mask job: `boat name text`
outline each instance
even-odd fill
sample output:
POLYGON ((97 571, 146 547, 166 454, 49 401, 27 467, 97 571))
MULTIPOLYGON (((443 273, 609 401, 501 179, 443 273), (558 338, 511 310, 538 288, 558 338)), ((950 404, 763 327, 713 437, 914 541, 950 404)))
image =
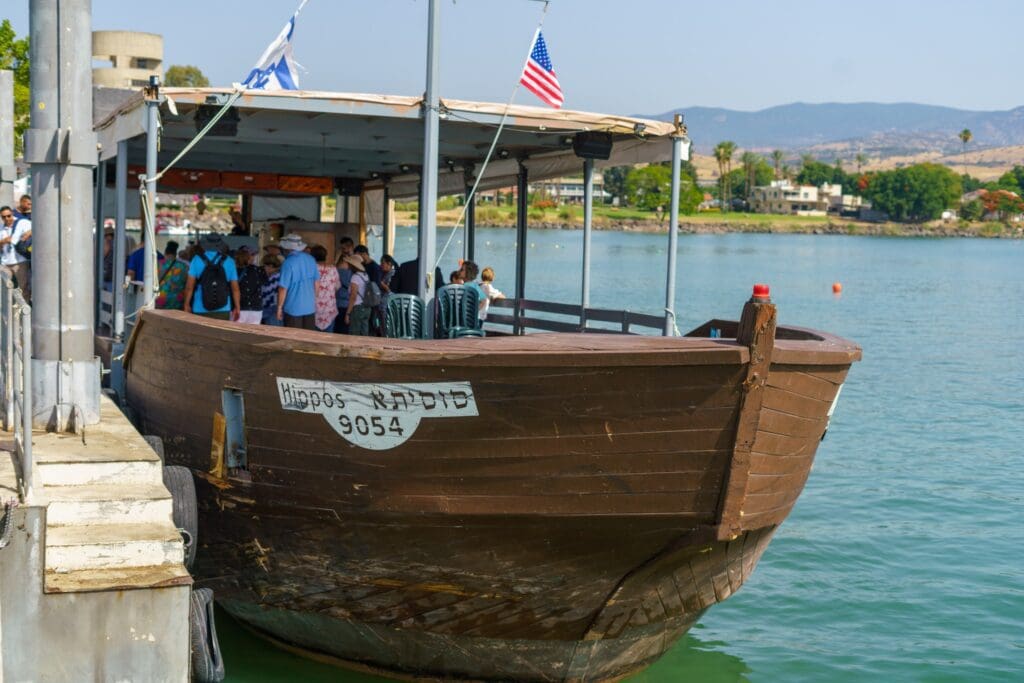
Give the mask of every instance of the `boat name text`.
POLYGON ((403 384, 345 383, 278 377, 277 382, 282 409, 322 415, 338 434, 354 445, 371 450, 383 450, 393 448, 403 443, 415 432, 422 418, 469 417, 478 415, 474 394, 470 382, 419 383, 403 384))

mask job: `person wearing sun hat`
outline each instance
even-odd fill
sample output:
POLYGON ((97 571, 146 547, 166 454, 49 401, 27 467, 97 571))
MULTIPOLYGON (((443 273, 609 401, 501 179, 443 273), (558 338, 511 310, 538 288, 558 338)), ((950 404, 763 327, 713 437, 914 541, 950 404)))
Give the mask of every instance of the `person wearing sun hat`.
POLYGON ((363 300, 369 281, 362 258, 356 254, 345 256, 342 260, 343 265, 352 271, 352 277, 349 284, 349 298, 344 317, 345 323, 348 327, 348 334, 359 336, 369 336, 369 324, 372 311, 370 306, 365 305, 363 300))
POLYGON ((307 246, 300 235, 291 232, 278 242, 278 247, 287 255, 281 267, 278 289, 277 319, 283 321, 285 326, 304 329, 315 330, 315 287, 320 275, 315 259, 305 251, 307 246))

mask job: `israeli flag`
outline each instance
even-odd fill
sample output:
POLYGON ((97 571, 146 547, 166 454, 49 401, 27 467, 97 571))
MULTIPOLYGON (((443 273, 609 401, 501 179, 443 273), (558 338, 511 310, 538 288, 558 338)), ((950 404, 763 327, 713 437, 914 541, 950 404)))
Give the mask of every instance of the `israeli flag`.
POLYGON ((256 65, 242 83, 243 88, 255 90, 299 90, 299 80, 293 53, 291 40, 294 32, 296 18, 304 5, 305 0, 277 37, 267 48, 256 65))

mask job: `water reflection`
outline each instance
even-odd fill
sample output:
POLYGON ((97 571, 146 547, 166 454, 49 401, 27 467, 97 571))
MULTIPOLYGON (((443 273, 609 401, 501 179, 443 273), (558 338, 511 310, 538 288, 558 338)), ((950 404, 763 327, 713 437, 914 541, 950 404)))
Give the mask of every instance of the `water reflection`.
POLYGON ((706 683, 729 683, 747 681, 751 670, 742 659, 726 651, 728 644, 717 641, 702 641, 695 635, 702 627, 698 624, 658 661, 654 665, 635 676, 625 680, 629 683, 676 683, 680 681, 700 681, 706 683))

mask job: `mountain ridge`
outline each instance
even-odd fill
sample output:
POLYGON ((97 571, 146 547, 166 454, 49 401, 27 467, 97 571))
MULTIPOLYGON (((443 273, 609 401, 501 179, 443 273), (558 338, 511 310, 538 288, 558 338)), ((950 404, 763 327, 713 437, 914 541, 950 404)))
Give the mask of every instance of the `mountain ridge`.
POLYGON ((822 146, 834 151, 836 143, 843 143, 852 151, 888 155, 938 151, 951 154, 962 147, 958 135, 964 127, 972 131, 972 147, 998 147, 1024 144, 1024 105, 1007 110, 969 110, 937 105, 913 103, 838 102, 820 103, 795 102, 754 111, 745 111, 703 106, 684 107, 647 117, 669 121, 677 113, 682 113, 697 151, 707 153, 721 140, 731 140, 742 148, 760 150, 813 151, 822 146))

